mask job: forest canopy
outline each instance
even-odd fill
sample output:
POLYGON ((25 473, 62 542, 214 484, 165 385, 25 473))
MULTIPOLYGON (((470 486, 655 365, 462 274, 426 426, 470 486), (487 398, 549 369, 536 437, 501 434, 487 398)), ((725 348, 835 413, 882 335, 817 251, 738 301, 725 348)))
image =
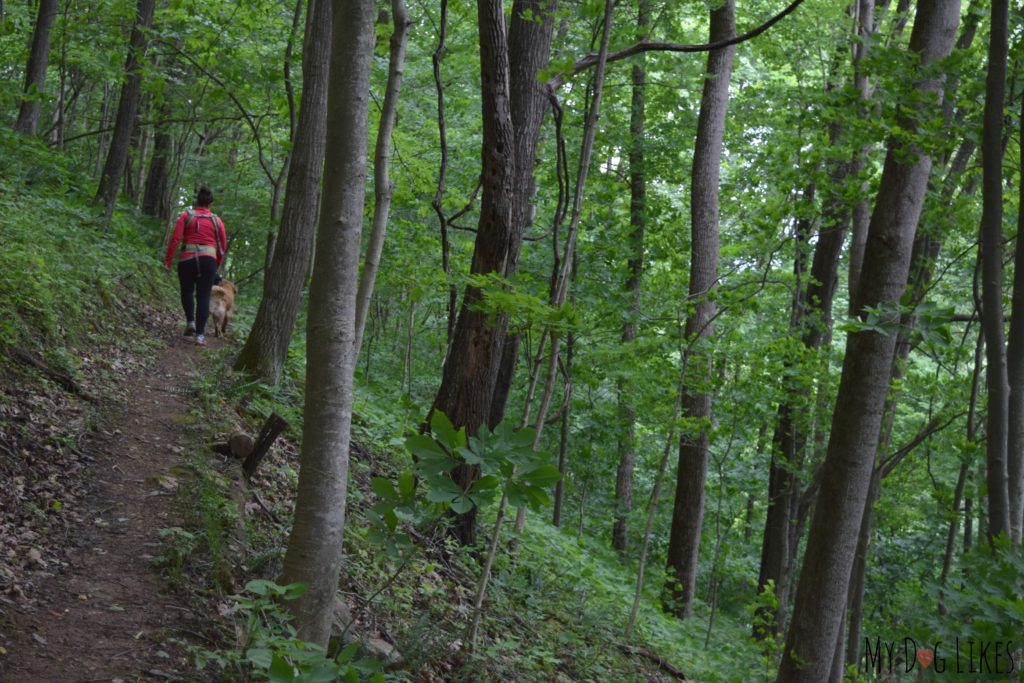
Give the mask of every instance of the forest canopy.
MULTIPOLYGON (((600 596, 588 615, 624 648, 641 647, 700 680, 740 680, 754 667, 781 681, 838 681, 892 670, 880 647, 912 637, 939 673, 939 642, 1006 643, 997 674, 1019 666, 1021 633, 1024 505, 1024 192, 1022 15, 1004 0, 849 0, 673 2, 442 0, 438 3, 301 0, 41 0, 0 5, 0 104, 10 165, 0 195, 9 207, 23 196, 90 205, 95 216, 67 234, 133 221, 156 268, 175 221, 205 184, 229 233, 223 276, 241 285, 231 380, 260 398, 239 411, 287 413, 297 449, 274 560, 260 577, 309 587, 288 606, 302 640, 328 645, 339 577, 360 570, 359 552, 389 557, 374 572, 424 566, 468 546, 462 613, 453 618, 460 645, 388 672, 417 679, 413 666, 448 658, 464 680, 516 675, 499 668, 500 615, 536 597, 530 617, 570 622, 575 594, 582 616, 588 590, 600 596), (570 589, 554 579, 530 593, 534 572, 572 576, 570 589)), ((16 343, 33 337, 29 299, 5 278, 0 288, 14 317, 0 329, 16 343)), ((620 670, 583 671, 533 660, 523 680, 615 677, 620 670)), ((396 626, 402 651, 414 630, 396 626)))

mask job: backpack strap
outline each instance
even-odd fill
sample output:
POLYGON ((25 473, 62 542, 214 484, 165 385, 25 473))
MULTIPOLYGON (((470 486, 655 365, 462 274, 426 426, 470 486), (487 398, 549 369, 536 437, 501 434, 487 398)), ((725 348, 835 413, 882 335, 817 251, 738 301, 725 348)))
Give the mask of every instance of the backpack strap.
MULTIPOLYGON (((221 238, 221 227, 223 224, 219 217, 211 212, 209 216, 214 231, 215 243, 218 249, 218 254, 222 256, 226 253, 226 246, 221 238)), ((187 238, 193 225, 198 225, 198 219, 201 216, 197 216, 194 209, 191 208, 186 211, 186 220, 184 225, 182 242, 183 246, 188 242, 187 238)), ((198 232, 197 228, 191 232, 198 232)))
POLYGON ((223 224, 220 218, 211 212, 210 216, 213 226, 215 242, 219 250, 218 253, 222 258, 226 252, 226 244, 223 243, 221 237, 222 233, 221 228, 223 224))

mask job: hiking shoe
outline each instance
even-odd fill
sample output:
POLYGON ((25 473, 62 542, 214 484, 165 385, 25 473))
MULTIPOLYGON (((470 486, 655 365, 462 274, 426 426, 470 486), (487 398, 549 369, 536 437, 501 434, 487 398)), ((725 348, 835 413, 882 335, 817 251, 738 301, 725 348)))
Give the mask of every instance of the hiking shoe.
POLYGON ((201 334, 195 336, 195 345, 200 346, 206 347, 206 343, 205 336, 201 334))
POLYGON ((183 336, 190 336, 194 335, 196 331, 196 327, 194 322, 188 322, 183 332, 183 336))

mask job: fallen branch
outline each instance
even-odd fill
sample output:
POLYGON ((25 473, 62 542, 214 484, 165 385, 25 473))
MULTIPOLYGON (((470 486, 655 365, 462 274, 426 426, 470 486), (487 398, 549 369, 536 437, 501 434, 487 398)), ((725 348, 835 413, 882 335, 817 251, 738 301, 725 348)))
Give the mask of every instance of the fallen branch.
POLYGON ((36 355, 28 351, 14 347, 8 347, 4 350, 9 357, 36 369, 67 391, 76 395, 88 401, 95 403, 99 400, 90 395, 66 372, 52 368, 36 355))
POLYGON ((645 648, 623 644, 619 644, 620 649, 630 655, 641 656, 657 664, 659 668, 679 680, 688 680, 683 672, 678 669, 662 656, 645 648))
POLYGON ((245 459, 243 469, 246 479, 251 479, 255 473, 260 463, 276 439, 289 425, 282 417, 275 412, 269 416, 260 431, 252 451, 245 459))

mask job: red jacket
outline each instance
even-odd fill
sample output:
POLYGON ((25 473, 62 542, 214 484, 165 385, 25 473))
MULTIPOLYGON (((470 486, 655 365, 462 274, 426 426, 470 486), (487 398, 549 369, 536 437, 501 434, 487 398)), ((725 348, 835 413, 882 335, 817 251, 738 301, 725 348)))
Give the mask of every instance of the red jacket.
MULTIPOLYGON (((198 207, 193 209, 194 216, 188 229, 188 235, 185 234, 185 224, 188 218, 189 211, 183 212, 178 218, 168 246, 164 262, 166 267, 170 267, 175 253, 184 238, 184 245, 205 245, 214 247, 217 266, 219 269, 224 259, 224 251, 227 242, 225 229, 222 221, 219 217, 213 216, 208 208, 198 207)), ((179 257, 180 261, 197 256, 197 252, 184 248, 179 257)))

